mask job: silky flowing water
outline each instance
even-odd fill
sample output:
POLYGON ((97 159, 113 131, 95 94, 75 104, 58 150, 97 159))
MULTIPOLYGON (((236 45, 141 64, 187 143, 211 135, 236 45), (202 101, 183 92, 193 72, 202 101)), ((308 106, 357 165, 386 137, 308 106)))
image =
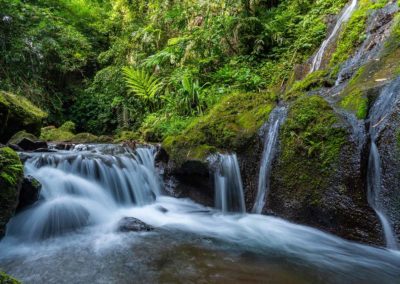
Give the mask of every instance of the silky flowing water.
POLYGON ((356 244, 309 227, 297 225, 274 217, 254 214, 221 212, 217 209, 205 207, 187 199, 179 199, 167 196, 163 193, 161 179, 154 164, 154 150, 150 148, 139 149, 133 153, 124 147, 104 145, 100 146, 82 146, 70 151, 60 151, 56 153, 44 153, 22 154, 25 164, 25 172, 34 176, 43 184, 41 198, 36 204, 15 216, 8 225, 7 235, 0 243, 0 269, 20 279, 25 283, 257 283, 396 283, 400 278, 400 252, 356 244), (119 233, 117 227, 122 217, 135 217, 157 229, 150 232, 119 233))
POLYGON ((324 40, 316 54, 313 59, 312 64, 310 69, 310 73, 311 73, 320 69, 325 53, 327 49, 331 43, 337 36, 342 28, 343 24, 349 20, 354 11, 357 6, 357 0, 351 0, 351 1, 344 9, 341 15, 337 21, 332 31, 329 35, 327 39, 324 40))

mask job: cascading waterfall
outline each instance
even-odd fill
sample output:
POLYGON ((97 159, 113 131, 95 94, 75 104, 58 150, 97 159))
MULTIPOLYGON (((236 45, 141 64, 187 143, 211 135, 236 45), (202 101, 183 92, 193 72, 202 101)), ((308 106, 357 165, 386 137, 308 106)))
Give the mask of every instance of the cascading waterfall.
POLYGON ((260 167, 258 185, 258 189, 256 198, 255 203, 252 210, 254 213, 261 214, 265 204, 269 189, 270 171, 274 157, 276 152, 276 148, 278 141, 279 131, 280 127, 284 121, 286 116, 286 107, 277 107, 271 112, 264 142, 264 147, 263 154, 260 167))
POLYGON ((348 21, 351 16, 357 5, 357 0, 352 0, 351 4, 345 7, 345 8, 342 14, 338 20, 333 30, 327 39, 323 41, 323 42, 313 59, 312 64, 310 71, 310 73, 311 73, 320 69, 323 58, 324 55, 327 48, 331 42, 338 34, 343 24, 344 23, 348 21))
POLYGON ((245 206, 243 188, 239 165, 236 154, 229 154, 222 155, 218 155, 217 168, 214 177, 215 181, 215 207, 222 210, 225 213, 230 212, 241 213, 245 213, 246 209, 245 206))
POLYGON ((370 205, 375 211, 382 225, 383 229, 387 248, 396 249, 398 248, 397 241, 389 220, 386 215, 379 200, 382 187, 381 173, 382 171, 380 154, 376 142, 379 133, 384 126, 386 117, 390 115, 392 107, 396 104, 400 90, 400 77, 399 77, 386 87, 382 91, 377 100, 371 109, 370 114, 370 137, 371 141, 370 152, 368 162, 367 183, 368 197, 368 201, 370 205))
POLYGON ((110 213, 121 207, 142 206, 154 202, 155 198, 161 194, 160 181, 154 166, 154 148, 140 148, 133 152, 126 148, 119 146, 98 145, 100 146, 82 145, 76 147, 70 151, 60 151, 56 153, 39 153, 23 154, 22 157, 25 161, 25 173, 34 177, 43 185, 39 201, 32 207, 15 216, 8 226, 7 235, 13 235, 25 238, 29 240, 37 240, 54 236, 89 225, 96 225, 101 224, 108 220, 110 213), (115 155, 103 154, 111 152, 115 155))

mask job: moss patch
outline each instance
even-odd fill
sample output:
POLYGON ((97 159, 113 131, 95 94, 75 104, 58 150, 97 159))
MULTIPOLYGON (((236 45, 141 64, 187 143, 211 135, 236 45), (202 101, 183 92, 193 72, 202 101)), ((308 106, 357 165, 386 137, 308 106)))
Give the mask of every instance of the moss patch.
POLYGON ((20 282, 14 278, 8 275, 3 272, 0 271, 0 283, 3 284, 19 284, 22 282, 20 282))
POLYGON ((210 154, 220 150, 239 151, 247 146, 248 142, 255 136, 258 130, 268 118, 271 111, 275 105, 275 98, 272 94, 258 93, 236 93, 222 100, 221 102, 211 109, 209 113, 195 120, 178 136, 168 136, 163 143, 164 148, 168 151, 172 159, 180 164, 187 159, 193 159, 202 160, 210 154))
POLYGON ((381 88, 385 84, 399 75, 397 70, 400 70, 400 61, 397 59, 400 58, 400 16, 398 15, 395 20, 390 37, 387 40, 378 60, 371 61, 359 68, 349 83, 340 95, 339 105, 345 109, 354 112, 359 119, 363 119, 367 116, 368 106, 370 103, 370 94, 373 94, 375 89, 381 88))
POLYGON ((23 177, 23 166, 16 152, 11 149, 7 147, 2 147, 4 148, 0 148, 0 237, 4 235, 5 226, 8 221, 12 216, 17 205, 18 201, 18 187, 23 177))
MULTIPOLYGON (((376 9, 383 8, 387 2, 387 0, 369 1, 371 0, 359 0, 358 3, 358 8, 353 14, 343 30, 339 36, 336 49, 331 59, 330 64, 331 67, 337 66, 341 63, 347 60, 354 52, 359 45, 365 40, 366 36, 366 28, 368 16, 376 9)), ((338 70, 338 67, 334 69, 338 70)))
POLYGON ((286 122, 282 127, 280 138, 282 151, 278 162, 277 173, 282 179, 286 190, 284 191, 288 198, 302 200, 308 198, 311 203, 318 203, 322 192, 326 186, 330 176, 335 169, 335 164, 338 162, 342 145, 346 142, 347 132, 340 124, 340 121, 326 101, 318 96, 304 96, 296 101, 290 108, 286 122))
POLYGON ((8 142, 8 144, 17 144, 24 138, 26 138, 33 141, 37 141, 39 139, 36 136, 23 130, 24 131, 20 131, 13 135, 8 142))
POLYGON ((328 76, 328 72, 324 70, 320 70, 309 74, 302 80, 296 81, 293 85, 285 95, 284 98, 287 99, 291 99, 296 98, 300 96, 305 92, 307 92, 318 89, 322 87, 331 87, 334 85, 334 81, 328 76))
POLYGON ((1 137, 0 142, 6 142, 14 134, 19 131, 25 130, 38 136, 40 133, 40 128, 41 128, 43 119, 47 117, 47 114, 37 107, 33 105, 30 101, 25 98, 21 96, 17 96, 13 94, 0 91, 0 133, 1 137))
POLYGON ((112 142, 112 138, 108 136, 97 136, 90 133, 81 133, 75 134, 72 132, 75 128, 75 125, 71 122, 68 121, 58 128, 54 126, 49 126, 42 128, 41 134, 40 138, 46 141, 66 142, 81 143, 107 143, 112 142))

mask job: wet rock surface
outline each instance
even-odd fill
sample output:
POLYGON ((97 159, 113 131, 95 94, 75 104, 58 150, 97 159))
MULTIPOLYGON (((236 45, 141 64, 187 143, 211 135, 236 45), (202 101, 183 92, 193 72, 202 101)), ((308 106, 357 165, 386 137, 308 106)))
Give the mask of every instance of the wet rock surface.
POLYGON ((147 224, 136 218, 132 217, 125 217, 119 221, 118 226, 118 231, 121 232, 138 232, 149 231, 153 231, 155 228, 147 224))
POLYGON ((25 176, 22 182, 19 198, 19 202, 17 210, 21 210, 35 203, 39 199, 40 193, 42 186, 34 177, 30 176, 25 176))

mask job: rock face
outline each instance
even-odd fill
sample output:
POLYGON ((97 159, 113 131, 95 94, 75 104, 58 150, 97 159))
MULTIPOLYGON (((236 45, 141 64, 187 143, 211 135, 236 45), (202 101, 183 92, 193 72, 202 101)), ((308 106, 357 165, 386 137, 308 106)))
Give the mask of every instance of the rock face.
POLYGON ((35 203, 39 198, 42 185, 35 178, 31 176, 25 176, 22 182, 19 198, 19 202, 17 210, 21 210, 28 206, 29 206, 35 203))
POLYGON ((20 187, 23 177, 23 167, 21 162, 17 154, 11 149, 7 147, 2 147, 4 148, 0 148, 0 238, 4 236, 5 232, 5 227, 9 220, 14 214, 16 208, 18 204, 18 199, 20 187))
POLYGON ((11 137, 13 135, 19 131, 26 130, 35 135, 38 136, 40 135, 40 131, 42 124, 43 119, 47 116, 47 114, 35 106, 25 98, 1 91, 0 92, 0 142, 6 143, 11 137))
POLYGON ((269 195, 267 207, 279 216, 303 224, 310 225, 352 240, 382 244, 380 228, 373 210, 369 208, 362 171, 362 162, 357 143, 352 138, 350 126, 338 115, 334 111, 324 99, 319 96, 306 96, 296 101, 289 109, 287 120, 282 127, 279 153, 274 165, 271 177, 271 191, 269 195))
POLYGON ((151 231, 155 228, 149 225, 148 225, 140 220, 133 217, 123 217, 125 218, 121 219, 118 225, 118 231, 123 232, 134 232, 151 231))

